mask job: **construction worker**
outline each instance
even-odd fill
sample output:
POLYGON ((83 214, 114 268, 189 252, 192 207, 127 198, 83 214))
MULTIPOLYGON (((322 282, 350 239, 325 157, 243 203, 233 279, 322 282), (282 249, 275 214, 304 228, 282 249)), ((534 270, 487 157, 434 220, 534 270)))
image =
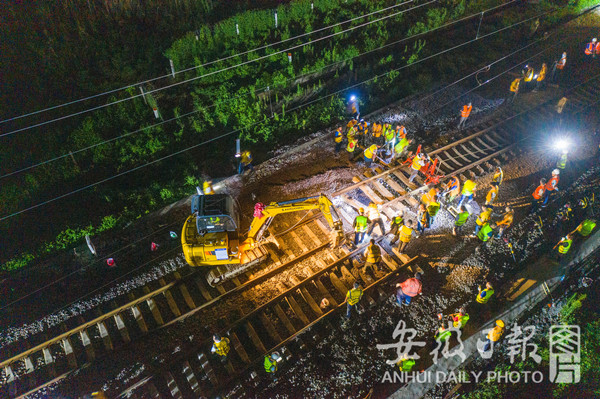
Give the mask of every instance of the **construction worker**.
POLYGON ((593 59, 594 57, 595 59, 597 52, 597 39, 595 38, 593 38, 591 42, 587 44, 585 51, 584 51, 587 56, 591 55, 593 59))
POLYGON ((357 125, 356 124, 358 134, 359 144, 364 147, 367 147, 368 128, 369 124, 363 119, 361 119, 357 125))
POLYGON ((334 133, 335 150, 335 154, 339 153, 342 147, 343 137, 344 137, 343 133, 343 129, 342 126, 338 126, 334 133))
POLYGON ((527 83, 532 81, 534 77, 534 71, 532 67, 526 64, 522 71, 523 75, 523 81, 527 83))
POLYGON ((568 158, 568 151, 567 149, 563 149, 561 155, 558 160, 556 166, 559 169, 565 170, 567 162, 568 158))
POLYGON ((505 207, 505 212, 502 219, 495 224, 499 227, 496 237, 497 238, 501 238, 501 237, 506 230, 512 225, 514 218, 514 210, 509 206, 505 207))
POLYGON ((497 198, 499 189, 498 187, 498 183, 494 182, 491 182, 491 187, 486 196, 485 206, 486 206, 493 209, 494 207, 494 203, 497 198))
POLYGON ((596 220, 590 219, 586 219, 574 230, 577 232, 583 237, 587 238, 592 232, 595 229, 596 225, 596 220))
POLYGON ((449 315, 453 323, 453 326, 456 328, 462 329, 468 321, 469 321, 470 317, 466 312, 466 310, 462 307, 460 307, 458 313, 453 314, 449 315))
POLYGON ((353 226, 355 230, 355 234, 354 243, 356 245, 361 244, 363 240, 368 228, 368 218, 364 214, 364 208, 360 208, 359 213, 355 218, 353 222, 353 226))
POLYGON ((351 136, 350 131, 347 136, 348 140, 348 142, 346 150, 348 154, 349 160, 351 163, 354 157, 354 152, 358 144, 358 139, 357 141, 356 136, 357 135, 353 134, 351 136))
POLYGON ((411 166, 411 174, 409 180, 411 184, 418 174, 420 169, 425 166, 426 162, 425 159, 425 155, 422 153, 418 153, 413 159, 411 166))
POLYGON ((402 283, 395 284, 398 289, 396 295, 396 300, 395 304, 400 307, 403 305, 409 305, 411 302, 413 297, 422 294, 422 281, 421 283, 422 276, 420 272, 417 272, 413 278, 409 278, 402 283))
POLYGON ((482 304, 486 304, 493 295, 495 291, 494 290, 492 285, 490 282, 486 282, 486 288, 482 290, 482 286, 478 286, 478 293, 476 298, 476 302, 482 304))
POLYGON ((432 201, 428 204, 426 208, 428 217, 429 218, 428 222, 428 226, 432 228, 433 222, 434 224, 435 217, 438 213, 440 209, 440 204, 437 200, 437 195, 435 195, 432 201))
POLYGON ((560 59, 557 61, 555 61, 554 67, 552 73, 552 81, 556 83, 558 79, 558 74, 562 74, 562 72, 564 69, 566 65, 567 59, 567 53, 563 52, 560 59))
POLYGON ((351 317, 351 313, 352 309, 356 307, 357 311, 359 306, 359 302, 363 295, 363 291, 358 282, 355 282, 352 289, 348 291, 346 295, 347 309, 346 317, 349 319, 351 317))
POLYGON ((403 354, 401 358, 396 364, 399 368, 400 373, 401 372, 410 372, 414 366, 415 364, 415 360, 411 357, 409 357, 405 354, 403 354))
POLYGON ((383 145, 382 124, 378 123, 374 123, 372 128, 371 131, 371 135, 372 143, 376 144, 379 146, 383 145))
POLYGON ((226 358, 230 349, 230 341, 228 337, 222 338, 219 334, 215 333, 213 336, 213 344, 211 350, 212 353, 216 353, 219 357, 220 356, 222 361, 225 361, 226 358))
POLYGON ((464 182, 461 194, 457 208, 461 208, 460 207, 463 203, 465 199, 468 199, 468 203, 472 201, 476 190, 476 183, 469 179, 464 182))
POLYGON ((476 220, 476 224, 475 229, 472 235, 471 236, 472 238, 476 237, 483 225, 487 224, 490 219, 493 209, 488 207, 484 205, 483 204, 482 209, 476 220))
POLYGON ((425 194, 421 197, 421 202, 426 206, 428 206, 431 202, 435 201, 439 193, 439 189, 435 187, 433 187, 425 194))
POLYGON ((486 339, 486 343, 483 349, 484 353, 490 350, 495 342, 498 342, 502 336, 504 332, 505 325, 502 320, 496 320, 496 324, 494 328, 488 333, 486 339))
POLYGON ((240 162, 238 170, 238 173, 243 175, 245 171, 249 169, 252 173, 254 170, 254 168, 252 164, 252 159, 253 161, 252 155, 250 151, 246 150, 241 153, 240 162))
POLYGON ((368 207, 367 214, 370 224, 367 235, 371 235, 373 231, 376 224, 379 226, 382 235, 386 235, 384 224, 380 213, 377 205, 373 202, 371 202, 368 207))
POLYGON ((371 166, 372 163, 374 159, 377 155, 377 152, 379 148, 379 146, 375 144, 372 144, 372 145, 364 149, 363 156, 364 160, 367 167, 371 166))
POLYGON ((404 213, 401 211, 399 214, 392 218, 389 234, 392 234, 393 236, 392 240, 390 241, 390 245, 394 245, 396 241, 400 240, 399 239, 400 231, 401 228, 404 224, 404 213))
POLYGON ((399 141, 394 145, 393 154, 393 159, 397 159, 401 157, 403 155, 410 143, 412 143, 412 140, 405 137, 401 139, 394 139, 399 141))
POLYGON ((441 326, 440 326, 437 332, 434 337, 435 341, 438 343, 445 343, 451 336, 451 331, 447 330, 443 325, 441 326))
POLYGON ((563 257, 567 254, 570 249, 572 242, 573 236, 570 232, 558 242, 554 247, 555 250, 557 248, 559 256, 563 257))
POLYGON ((498 184, 499 187, 502 184, 503 180, 503 171, 500 167, 496 167, 494 174, 492 177, 492 182, 494 182, 498 184))
POLYGON ((349 130, 350 133, 350 129, 355 128, 353 129, 357 129, 354 127, 358 124, 358 120, 356 118, 352 118, 347 124, 347 127, 349 130))
POLYGON ((533 199, 529 213, 530 214, 534 212, 539 208, 540 204, 541 201, 544 196, 545 190, 547 189, 545 188, 547 181, 543 177, 540 181, 540 185, 536 188, 532 194, 533 199))
POLYGON ((266 355, 263 363, 264 365, 265 372, 269 373, 273 373, 277 371, 277 362, 281 360, 281 356, 276 352, 271 353, 273 354, 267 355, 266 355))
POLYGON ((546 183, 544 195, 544 200, 542 204, 542 208, 543 207, 547 206, 547 203, 550 196, 553 192, 558 191, 559 176, 560 172, 559 169, 554 169, 552 172, 552 176, 550 180, 546 183))
POLYGON ((358 100, 356 96, 352 95, 349 100, 347 104, 347 113, 351 115, 355 119, 359 120, 357 119, 360 117, 360 113, 358 100))
POLYGON ((471 102, 469 102, 468 105, 464 105, 461 111, 461 116, 457 129, 462 129, 465 125, 468 118, 469 117, 473 107, 471 102))
POLYGON ((211 180, 206 179, 203 183, 203 191, 204 195, 211 195, 215 194, 211 180))
POLYGON ((460 231, 468 219, 470 215, 463 205, 461 205, 459 209, 459 212, 456 216, 454 226, 452 232, 453 235, 456 236, 460 233, 460 231))
POLYGON ((411 220, 407 220, 405 224, 401 227, 400 232, 400 238, 399 236, 401 243, 399 249, 399 253, 402 254, 404 250, 410 241, 412 237, 413 230, 412 225, 413 227, 413 223, 411 220))
POLYGON ((460 192, 460 181, 458 177, 456 176, 452 176, 446 184, 444 191, 442 194, 446 199, 449 203, 453 202, 460 192))
POLYGON ((424 232, 425 228, 429 227, 429 221, 430 219, 426 208, 424 204, 420 204, 418 209, 417 216, 417 229, 418 233, 417 237, 423 234, 424 234, 424 232))
POLYGON ((395 131, 395 135, 398 140, 402 139, 406 137, 406 128, 402 125, 397 125, 395 131))
POLYGON ((532 91, 536 91, 543 88, 544 82, 547 72, 547 64, 543 62, 540 71, 537 76, 536 81, 536 86, 534 90, 532 91))
POLYGON ((385 142, 385 147, 386 151, 392 152, 393 150, 395 139, 395 131, 394 131, 389 123, 384 123, 382 129, 382 134, 384 138, 385 142))
POLYGON ((496 223, 490 222, 492 223, 485 223, 481 228, 477 234, 477 238, 482 241, 485 245, 493 236, 494 230, 497 226, 496 223))
POLYGON ((377 268, 378 271, 383 271, 381 264, 382 257, 381 256, 381 248, 376 244, 374 239, 370 239, 370 244, 364 252, 364 256, 366 257, 364 268, 366 271, 369 267, 373 268, 373 266, 377 268))
POLYGON ((519 91, 520 85, 522 78, 517 78, 513 80, 510 85, 510 90, 513 94, 513 95, 508 102, 510 103, 511 102, 515 101, 519 91))

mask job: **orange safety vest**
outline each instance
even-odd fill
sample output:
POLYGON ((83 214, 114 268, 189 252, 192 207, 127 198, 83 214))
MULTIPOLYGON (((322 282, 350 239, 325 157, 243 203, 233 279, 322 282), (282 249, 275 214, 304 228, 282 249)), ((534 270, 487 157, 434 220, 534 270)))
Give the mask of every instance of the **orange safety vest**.
POLYGON ((589 42, 585 50, 585 54, 588 55, 592 55, 595 49, 595 46, 593 42, 589 42))
POLYGON ((498 187, 492 187, 488 192, 486 196, 486 204, 491 204, 496 200, 498 192, 498 187))
POLYGON ((539 200, 541 199, 545 191, 545 185, 539 185, 535 190, 532 195, 534 199, 539 200))
POLYGON ((498 226, 502 225, 506 225, 507 227, 511 227, 509 226, 512 225, 514 218, 514 214, 513 212, 509 212, 504 215, 502 220, 498 222, 497 223, 498 226))
POLYGON ((549 191, 553 191, 556 187, 559 181, 559 177, 556 175, 555 174, 546 184, 545 189, 549 191))
POLYGON ((544 80, 547 70, 547 65, 544 63, 543 63, 537 79, 538 82, 540 82, 544 80))
POLYGON ((557 69, 561 70, 565 67, 567 58, 566 56, 562 57, 561 58, 558 62, 556 66, 557 69))
POLYGON ((404 126, 402 125, 397 131, 396 133, 398 138, 402 139, 405 138, 406 134, 406 130, 404 126))
POLYGON ((510 91, 513 92, 518 92, 521 79, 522 78, 517 78, 511 83, 510 87, 510 91))
POLYGON ((465 118, 469 117, 470 114, 472 109, 472 106, 470 106, 464 105, 462 110, 461 111, 461 116, 465 118))
POLYGON ((372 136, 377 138, 381 137, 382 127, 382 125, 380 124, 374 123, 372 130, 372 136))

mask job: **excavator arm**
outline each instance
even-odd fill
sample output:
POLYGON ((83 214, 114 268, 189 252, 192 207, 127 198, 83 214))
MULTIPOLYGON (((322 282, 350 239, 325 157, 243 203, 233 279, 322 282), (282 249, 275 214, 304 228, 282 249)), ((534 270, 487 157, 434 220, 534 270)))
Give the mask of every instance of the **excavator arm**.
POLYGON ((339 246, 344 237, 343 226, 337 210, 330 199, 323 194, 317 196, 304 198, 281 202, 273 202, 266 206, 261 203, 256 203, 254 214, 254 218, 250 226, 246 240, 244 244, 251 247, 260 242, 265 232, 276 215, 287 213, 316 209, 320 209, 335 234, 334 241, 334 246, 339 246))

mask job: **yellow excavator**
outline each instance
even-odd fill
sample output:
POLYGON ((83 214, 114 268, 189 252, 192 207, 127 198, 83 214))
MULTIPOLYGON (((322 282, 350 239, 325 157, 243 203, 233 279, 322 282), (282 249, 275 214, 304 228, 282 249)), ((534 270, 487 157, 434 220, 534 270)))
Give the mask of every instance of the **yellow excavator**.
POLYGON ((183 250, 187 263, 194 267, 214 267, 208 274, 207 280, 210 285, 215 286, 242 273, 266 260, 269 252, 262 246, 267 240, 265 234, 273 219, 278 214, 320 209, 332 230, 334 247, 342 244, 344 237, 342 222, 337 210, 330 199, 324 195, 304 198, 281 202, 273 202, 266 206, 261 203, 255 205, 254 218, 247 233, 247 238, 244 240, 238 229, 239 224, 238 211, 231 196, 224 194, 204 195, 200 194, 192 196, 191 213, 184 224, 181 237, 183 250))

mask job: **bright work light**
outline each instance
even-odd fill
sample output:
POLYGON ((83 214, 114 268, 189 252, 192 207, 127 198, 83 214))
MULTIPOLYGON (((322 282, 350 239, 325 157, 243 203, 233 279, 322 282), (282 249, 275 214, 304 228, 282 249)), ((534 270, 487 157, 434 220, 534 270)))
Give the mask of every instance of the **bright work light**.
POLYGON ((568 140, 560 139, 562 140, 557 140, 554 145, 554 148, 558 150, 563 152, 567 152, 568 150, 569 144, 570 144, 568 140))

